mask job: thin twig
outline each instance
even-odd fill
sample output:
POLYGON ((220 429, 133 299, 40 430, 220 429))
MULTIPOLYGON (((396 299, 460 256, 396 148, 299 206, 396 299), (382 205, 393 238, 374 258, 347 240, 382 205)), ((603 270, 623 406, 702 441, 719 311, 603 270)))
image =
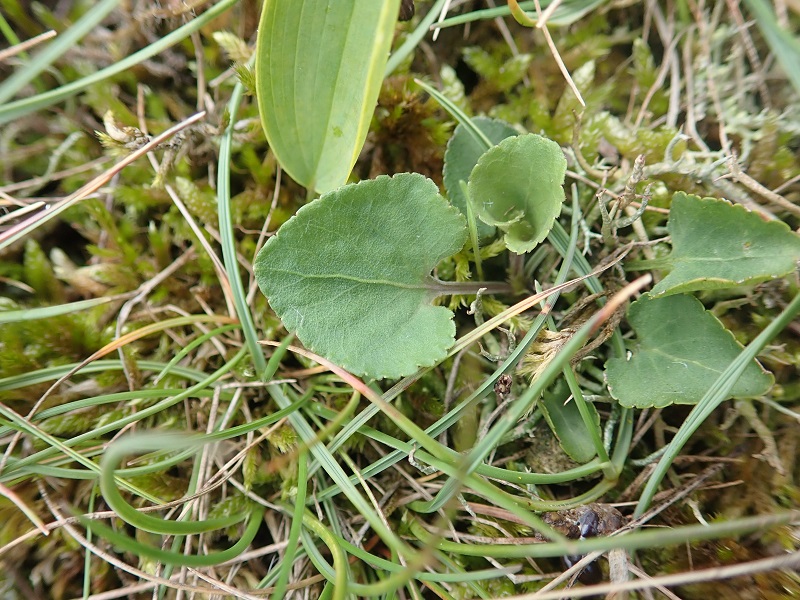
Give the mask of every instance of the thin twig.
POLYGON ((55 30, 50 30, 4 50, 0 51, 0 62, 3 62, 12 57, 28 50, 43 42, 56 37, 57 33, 55 30))
MULTIPOLYGON (((630 581, 618 584, 609 583, 570 589, 568 594, 572 598, 581 598, 623 591, 641 590, 661 586, 677 586, 752 575, 758 573, 780 570, 792 570, 800 567, 800 551, 791 553, 728 566, 699 570, 677 574, 654 577, 646 581, 640 580, 630 581)), ((564 590, 556 590, 544 593, 539 592, 509 597, 509 600, 558 600, 564 596, 564 590)))
POLYGON ((736 152, 734 152, 729 160, 729 167, 734 180, 761 196, 773 204, 797 216, 800 216, 800 207, 794 204, 782 196, 770 190, 742 171, 738 163, 736 152))
MULTIPOLYGON (((549 49, 560 70, 568 85, 583 108, 585 108, 586 104, 582 96, 570 74, 551 36, 545 23, 540 28, 543 33, 549 49)), ((536 8, 540 24, 542 14, 539 0, 536 0, 536 8)))
POLYGON ((205 111, 192 116, 170 128, 130 154, 68 196, 59 201, 52 204, 47 209, 20 222, 0 234, 0 250, 20 239, 37 227, 85 199, 108 183, 112 178, 126 167, 148 152, 156 148, 168 139, 180 131, 199 121, 205 116, 205 111))

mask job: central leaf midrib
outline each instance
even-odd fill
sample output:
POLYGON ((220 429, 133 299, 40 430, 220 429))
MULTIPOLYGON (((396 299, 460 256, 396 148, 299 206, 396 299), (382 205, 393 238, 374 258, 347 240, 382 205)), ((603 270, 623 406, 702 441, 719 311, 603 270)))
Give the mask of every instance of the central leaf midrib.
POLYGON ((338 274, 311 274, 288 270, 272 268, 272 271, 276 273, 291 275, 306 279, 336 279, 370 285, 380 285, 405 289, 432 291, 432 285, 424 283, 414 284, 410 284, 387 280, 359 278, 355 276, 338 274))

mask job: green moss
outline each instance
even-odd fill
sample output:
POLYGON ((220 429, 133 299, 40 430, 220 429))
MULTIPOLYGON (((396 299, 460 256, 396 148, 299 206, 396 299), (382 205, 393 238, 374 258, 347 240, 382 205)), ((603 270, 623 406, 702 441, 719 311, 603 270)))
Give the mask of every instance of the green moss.
POLYGON ((58 303, 64 301, 65 297, 64 287, 56 277, 51 263, 36 240, 28 239, 25 244, 25 249, 23 265, 24 273, 24 281, 34 289, 37 299, 46 302, 58 303))
POLYGON ((270 443, 282 454, 289 452, 295 448, 298 442, 297 433, 290 427, 284 426, 271 433, 267 438, 270 443))
POLYGON ((492 85, 496 91, 507 92, 522 81, 532 60, 532 55, 523 53, 508 56, 508 47, 499 44, 494 46, 492 53, 481 47, 468 47, 463 50, 463 57, 466 63, 484 79, 492 85))
POLYGON ((212 189, 208 186, 204 186, 202 189, 193 182, 183 177, 175 177, 174 184, 177 192, 183 202, 191 215, 197 219, 200 225, 204 225, 208 224, 215 225, 218 221, 218 216, 216 195, 212 189))

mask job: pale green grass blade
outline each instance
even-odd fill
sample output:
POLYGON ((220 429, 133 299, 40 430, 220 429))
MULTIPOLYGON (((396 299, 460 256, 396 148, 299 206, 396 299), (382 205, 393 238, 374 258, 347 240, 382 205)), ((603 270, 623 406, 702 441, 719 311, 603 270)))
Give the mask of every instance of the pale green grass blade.
POLYGON ((138 529, 159 534, 194 534, 207 532, 228 527, 247 518, 247 513, 235 514, 215 519, 208 519, 201 521, 174 521, 152 516, 139 512, 124 500, 115 481, 116 468, 124 457, 131 454, 155 450, 164 451, 193 450, 195 454, 205 441, 201 436, 189 436, 166 432, 154 431, 130 435, 116 441, 108 446, 103 454, 100 481, 101 491, 110 508, 121 518, 138 529))
MULTIPOLYGON (((577 0, 570 2, 562 2, 547 21, 548 25, 564 26, 569 25, 577 21, 587 14, 608 0, 577 0)), ((440 28, 451 27, 485 19, 491 19, 512 15, 508 5, 499 7, 472 11, 446 19, 440 24, 440 28)), ((533 1, 519 3, 520 7, 534 17, 536 5, 533 1)), ((539 4, 543 9, 547 8, 552 2, 544 1, 539 4)))
POLYGON ((348 588, 357 588, 359 584, 349 584, 347 576, 348 571, 346 554, 334 535, 318 520, 312 515, 307 510, 303 516, 303 523, 307 530, 312 531, 319 537, 328 548, 333 558, 333 568, 329 565, 305 531, 302 536, 304 547, 314 565, 328 580, 334 587, 333 600, 344 600, 347 596, 348 588))
MULTIPOLYGON (((70 364, 44 368, 33 372, 6 377, 0 380, 0 391, 4 391, 21 388, 59 379, 77 367, 80 363, 70 363, 70 364)), ((118 360, 97 360, 81 368, 80 372, 85 375, 105 372, 109 370, 122 370, 124 365, 118 360)), ((207 376, 204 372, 177 365, 172 368, 173 374, 191 381, 203 381, 207 376)), ((142 370, 160 371, 166 367, 165 363, 158 361, 139 361, 139 365, 142 370)))
POLYGON ((437 0, 425 16, 419 23, 414 31, 409 35, 401 46, 390 56, 385 69, 385 76, 387 77, 393 73, 397 68, 430 32, 431 25, 437 20, 442 8, 447 0, 437 0))
POLYGON ((308 460, 308 455, 306 451, 301 451, 298 458, 297 489, 287 544, 279 570, 279 574, 270 600, 279 600, 283 598, 285 593, 292 567, 295 563, 295 559, 301 532, 306 500, 308 478, 307 474, 308 460))
POLYGON ((680 545, 695 541, 730 537, 774 527, 795 521, 800 515, 800 511, 794 510, 772 515, 750 517, 734 520, 672 528, 664 528, 635 531, 613 536, 601 536, 577 540, 570 540, 559 542, 524 544, 500 544, 462 543, 434 539, 419 523, 416 519, 409 519, 409 527, 412 533, 425 544, 433 544, 440 550, 466 556, 502 558, 533 558, 585 554, 596 551, 605 552, 615 548, 621 548, 631 551, 643 548, 661 548, 672 545, 680 545))
MULTIPOLYGON (((19 460, 16 465, 20 467, 40 462, 44 458, 51 456, 61 450, 63 454, 65 448, 71 452, 71 447, 93 439, 137 421, 157 414, 164 409, 179 403, 188 398, 192 397, 197 390, 205 390, 226 373, 233 369, 245 356, 246 350, 242 349, 229 361, 212 374, 204 377, 199 383, 184 390, 180 393, 159 403, 141 410, 136 413, 97 428, 89 432, 67 439, 62 442, 52 439, 48 440, 49 447, 19 460)), ((86 467, 99 474, 97 467, 92 463, 86 467)), ((80 372, 84 373, 96 363, 92 363, 80 372)), ((3 477, 12 474, 4 472, 3 477)))
POLYGON ((239 82, 235 86, 228 105, 230 120, 223 134, 220 144, 217 184, 218 215, 224 266, 232 291, 235 309, 243 330, 243 334, 254 366, 259 377, 264 377, 267 366, 262 349, 258 344, 258 337, 251 312, 246 299, 246 294, 242 280, 237 255, 231 204, 230 179, 231 152, 234 127, 239 106, 244 94, 244 86, 239 82))
POLYGON ((243 552, 251 543, 260 529, 262 519, 265 508, 256 504, 253 509, 241 538, 231 547, 222 551, 194 555, 175 552, 158 548, 141 543, 123 534, 100 522, 84 517, 78 517, 84 526, 121 548, 138 556, 169 565, 196 567, 212 566, 233 559, 243 552))
POLYGON ((35 55, 31 61, 18 70, 0 85, 0 106, 17 94, 20 90, 71 48, 84 36, 102 21, 118 4, 120 0, 102 0, 85 13, 75 24, 61 34, 44 49, 35 55))
POLYGON ((131 297, 131 294, 122 294, 120 295, 95 298, 59 305, 16 310, 0 311, 0 325, 15 322, 22 322, 53 317, 72 313, 90 309, 103 304, 126 299, 131 297))
POLYGON ((774 12, 765 0, 744 0, 746 4, 755 17, 756 22, 764 37, 797 92, 800 93, 800 38, 796 34, 781 28, 777 22, 774 12))
MULTIPOLYGON (((84 570, 83 597, 86 598, 91 594, 92 575, 92 571, 91 564, 93 555, 88 549, 85 551, 84 570)), ((98 496, 98 486, 94 485, 90 496, 88 506, 87 508, 89 513, 95 512, 95 502, 98 496)), ((87 530, 86 535, 87 540, 91 543, 92 541, 92 532, 87 530)))
POLYGON ((484 146, 484 150, 488 150, 494 145, 482 130, 476 126, 466 113, 465 113, 452 101, 437 90, 423 81, 415 78, 415 83, 434 98, 444 108, 463 126, 464 126, 477 142, 484 146))
POLYGON ((0 125, 4 124, 19 117, 49 106, 77 94, 90 86, 103 81, 134 66, 185 39, 236 4, 239 0, 221 0, 218 4, 191 21, 165 36, 158 41, 108 67, 88 76, 55 89, 31 97, 8 103, 0 107, 0 125))

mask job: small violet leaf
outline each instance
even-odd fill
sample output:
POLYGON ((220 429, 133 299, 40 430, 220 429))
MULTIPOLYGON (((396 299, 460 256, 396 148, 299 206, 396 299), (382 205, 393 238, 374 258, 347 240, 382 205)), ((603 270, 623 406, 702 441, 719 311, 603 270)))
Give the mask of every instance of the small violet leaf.
POLYGON ((561 209, 565 196, 563 186, 567 163, 563 153, 556 142, 535 134, 527 134, 505 139, 482 155, 469 178, 469 200, 477 216, 485 223, 496 226, 505 232, 504 240, 508 249, 518 254, 529 252, 545 239, 561 209))
POLYGON ((377 378, 397 378, 438 362, 454 342, 455 327, 451 310, 430 304, 442 291, 441 285, 430 273, 440 261, 460 251, 467 239, 466 222, 460 212, 439 195, 437 186, 423 175, 403 173, 391 177, 385 176, 336 189, 305 206, 286 222, 257 255, 254 266, 257 283, 282 321, 310 349, 356 374, 377 378))
MULTIPOLYGON (((460 181, 468 182, 470 174, 480 158, 487 149, 483 142, 474 136, 469 127, 459 123, 448 143, 444 158, 443 179, 446 190, 451 203, 456 206, 465 216, 467 199, 463 193, 460 185, 460 181)), ((472 118, 472 124, 480 130, 492 144, 496 144, 509 137, 518 135, 517 131, 504 121, 482 117, 472 118)), ((479 238, 487 238, 493 236, 496 228, 480 220, 477 224, 479 238)))
POLYGON ((800 258, 800 237, 781 221, 764 221, 758 214, 748 211, 744 207, 713 198, 702 198, 680 192, 673 195, 668 226, 673 246, 671 254, 662 261, 671 272, 653 288, 651 295, 658 296, 693 291, 726 288, 746 283, 753 284, 784 276, 794 271, 800 258))
MULTIPOLYGON (((630 305, 627 318, 637 335, 638 342, 627 358, 611 358, 606 363, 605 377, 611 395, 626 407, 663 407, 673 404, 697 404, 714 382, 740 353, 743 348, 717 318, 705 309, 700 301, 690 295, 672 295, 659 298, 644 297, 630 305)), ((773 377, 754 360, 747 367, 732 389, 732 397, 754 397, 766 393, 774 382, 773 377)))

